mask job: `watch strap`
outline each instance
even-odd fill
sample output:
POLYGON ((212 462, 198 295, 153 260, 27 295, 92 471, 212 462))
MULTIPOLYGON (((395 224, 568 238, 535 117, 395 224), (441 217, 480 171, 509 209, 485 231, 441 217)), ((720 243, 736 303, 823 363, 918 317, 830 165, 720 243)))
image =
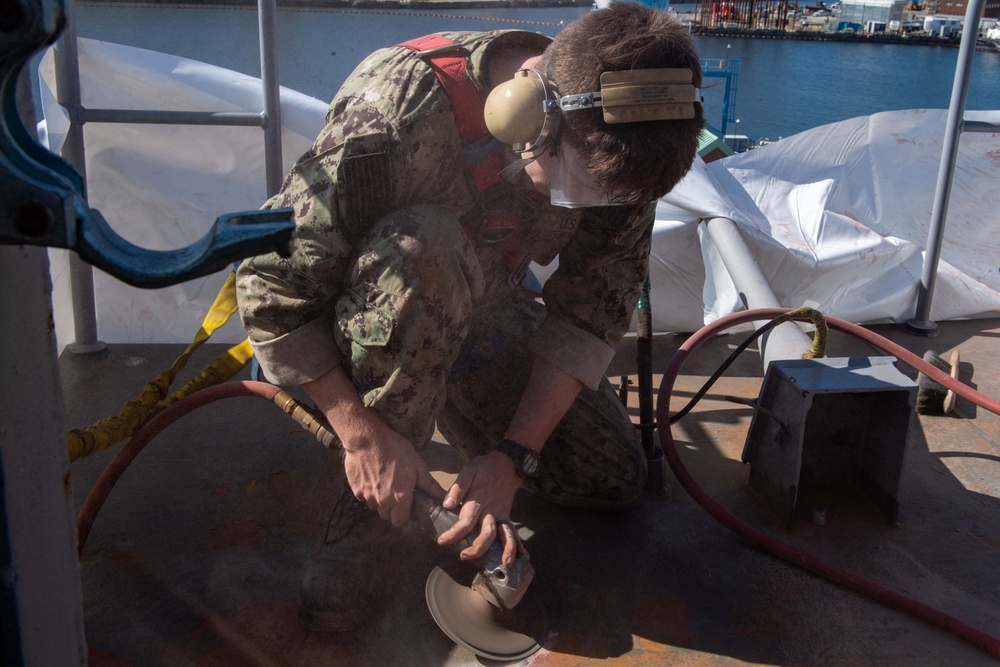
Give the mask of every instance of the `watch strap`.
POLYGON ((497 446, 497 450, 503 453, 513 460, 515 464, 517 472, 521 477, 529 478, 537 475, 540 462, 539 454, 533 450, 509 439, 505 439, 497 446))

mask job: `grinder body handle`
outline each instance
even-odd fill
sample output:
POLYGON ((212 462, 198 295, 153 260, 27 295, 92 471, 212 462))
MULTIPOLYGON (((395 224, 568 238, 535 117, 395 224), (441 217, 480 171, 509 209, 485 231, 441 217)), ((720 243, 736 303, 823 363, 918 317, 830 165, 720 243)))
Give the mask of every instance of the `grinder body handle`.
MULTIPOLYGON (((502 564, 502 543, 498 539, 493 541, 485 555, 472 563, 477 566, 478 573, 470 586, 493 606, 505 611, 511 609, 519 603, 534 576, 534 569, 526 556, 518 555, 512 568, 508 568, 502 564)), ((435 541, 445 532, 455 525, 459 518, 458 514, 444 508, 439 503, 418 490, 414 490, 411 515, 435 541)), ((460 552, 472 544, 479 533, 474 530, 457 542, 448 546, 456 552, 460 552)))
MULTIPOLYGON (((415 489, 413 493, 413 498, 411 510, 411 518, 419 523, 435 541, 443 534, 454 526, 460 518, 458 514, 446 509, 437 501, 420 491, 415 489)), ((478 533, 474 530, 457 542, 448 546, 459 552, 469 547, 475 539, 478 533)))

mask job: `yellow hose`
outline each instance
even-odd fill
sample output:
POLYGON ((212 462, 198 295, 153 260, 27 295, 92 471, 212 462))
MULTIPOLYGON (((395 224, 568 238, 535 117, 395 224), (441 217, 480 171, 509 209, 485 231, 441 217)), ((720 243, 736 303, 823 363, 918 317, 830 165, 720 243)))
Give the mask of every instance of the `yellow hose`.
POLYGON ((184 368, 194 351, 210 338, 213 333, 226 322, 237 309, 235 285, 235 273, 229 275, 190 345, 177 357, 172 366, 152 381, 146 384, 138 397, 126 403, 118 414, 101 420, 84 428, 72 429, 67 432, 69 458, 71 462, 112 446, 131 436, 159 412, 184 397, 200 389, 228 380, 242 369, 251 358, 252 352, 249 342, 245 340, 218 357, 202 370, 200 374, 179 390, 168 396, 170 387, 179 372, 184 368))
POLYGON ((775 324, 780 324, 794 320, 810 320, 814 324, 813 343, 809 350, 802 355, 802 359, 824 358, 828 339, 828 326, 825 318, 821 312, 811 307, 801 307, 782 314, 774 319, 775 324))

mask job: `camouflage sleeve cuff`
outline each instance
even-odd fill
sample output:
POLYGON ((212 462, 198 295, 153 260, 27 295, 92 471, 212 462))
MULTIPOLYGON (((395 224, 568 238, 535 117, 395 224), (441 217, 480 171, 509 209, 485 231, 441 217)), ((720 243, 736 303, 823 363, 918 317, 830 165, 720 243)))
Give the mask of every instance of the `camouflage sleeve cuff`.
POLYGON ((529 343, 529 350, 561 370, 581 381, 584 385, 593 390, 597 388, 607 369, 614 355, 614 349, 604 341, 558 317, 550 314, 533 335, 529 343))
POLYGON ((320 317, 290 332, 264 342, 250 341, 256 357, 267 380, 278 385, 300 385, 318 378, 342 362, 344 358, 334 342, 332 321, 327 317, 320 317))

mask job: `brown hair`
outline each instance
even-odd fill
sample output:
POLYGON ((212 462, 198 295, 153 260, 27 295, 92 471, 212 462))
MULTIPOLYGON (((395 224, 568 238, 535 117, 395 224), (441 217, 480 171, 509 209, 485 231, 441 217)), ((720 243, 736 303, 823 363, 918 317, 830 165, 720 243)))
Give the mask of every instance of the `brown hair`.
MULTIPOLYGON (((544 54, 543 67, 562 95, 598 91, 601 72, 654 68, 691 68, 695 86, 700 88, 702 76, 700 61, 688 30, 666 12, 650 8, 638 2, 614 0, 607 8, 590 12, 570 24, 560 32, 544 54)), ((654 200, 669 192, 690 168, 697 152, 698 136, 704 125, 702 104, 695 104, 695 118, 686 120, 654 121, 614 124, 605 124, 600 108, 562 113, 559 138, 577 149, 591 173, 605 189, 642 203, 654 200)))

